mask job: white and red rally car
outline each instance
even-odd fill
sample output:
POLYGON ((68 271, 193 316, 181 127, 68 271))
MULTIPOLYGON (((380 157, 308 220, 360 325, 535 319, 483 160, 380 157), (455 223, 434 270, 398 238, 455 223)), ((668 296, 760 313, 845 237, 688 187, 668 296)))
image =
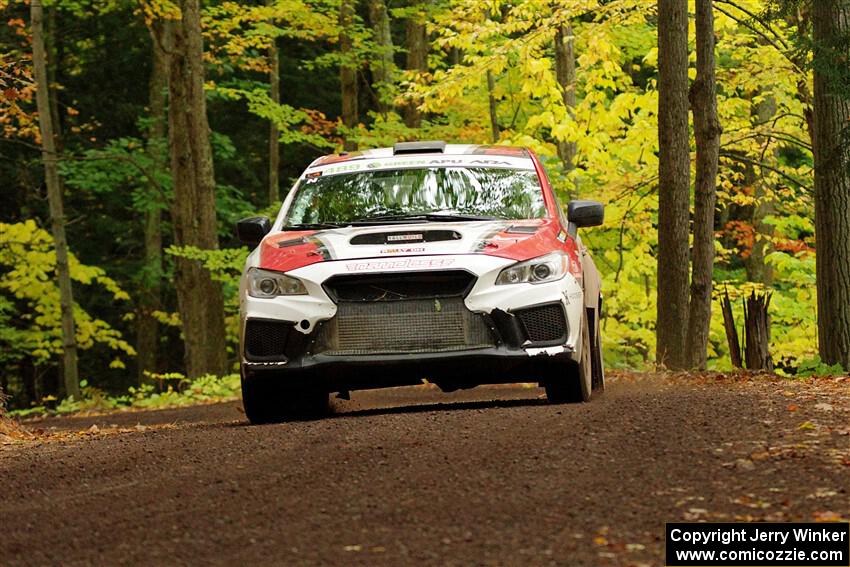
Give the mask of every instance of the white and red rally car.
POLYGON ((446 391, 492 383, 537 382, 544 386, 550 402, 586 402, 604 383, 599 322, 601 303, 599 275, 576 229, 603 223, 603 205, 592 201, 571 201, 564 212, 537 157, 527 149, 499 146, 449 145, 442 142, 409 142, 386 148, 321 157, 310 165, 287 196, 274 223, 263 216, 239 221, 239 239, 252 247, 240 285, 242 394, 246 414, 254 424, 314 413, 326 406, 331 391, 346 397, 351 390, 417 384, 426 379, 446 391))

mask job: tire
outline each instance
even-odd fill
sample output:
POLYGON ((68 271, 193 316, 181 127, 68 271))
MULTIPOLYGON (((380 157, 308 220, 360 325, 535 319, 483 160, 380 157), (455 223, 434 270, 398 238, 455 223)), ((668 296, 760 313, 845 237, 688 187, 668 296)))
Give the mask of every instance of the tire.
POLYGON ((587 314, 582 318, 581 339, 582 343, 579 364, 570 361, 557 364, 552 376, 545 381, 544 386, 548 401, 553 404, 588 402, 593 394, 592 381, 592 352, 587 314))
POLYGON ((592 338, 591 345, 591 349, 592 391, 602 393, 605 388, 604 364, 601 335, 600 312, 597 308, 597 310, 588 310, 592 338))
POLYGON ((252 375, 246 376, 243 371, 241 379, 243 407, 247 418, 253 424, 265 424, 293 420, 315 419, 324 416, 328 410, 328 391, 318 387, 302 384, 290 386, 282 386, 280 382, 281 378, 252 375))

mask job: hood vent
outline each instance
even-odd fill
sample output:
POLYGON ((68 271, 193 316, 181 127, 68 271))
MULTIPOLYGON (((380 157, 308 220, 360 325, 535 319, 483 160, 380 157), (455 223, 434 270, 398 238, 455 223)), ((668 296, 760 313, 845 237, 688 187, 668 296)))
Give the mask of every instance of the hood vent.
POLYGON ((460 240, 462 236, 459 232, 452 230, 410 230, 406 231, 402 231, 362 234, 354 236, 350 241, 350 245, 380 245, 411 244, 431 242, 448 241, 460 240))
POLYGON ((396 143, 393 147, 393 155, 427 154, 432 153, 444 153, 446 146, 446 142, 442 141, 417 141, 415 142, 404 142, 396 143))
POLYGON ((509 234, 535 234, 538 230, 539 227, 535 226, 515 225, 511 225, 505 232, 509 234))

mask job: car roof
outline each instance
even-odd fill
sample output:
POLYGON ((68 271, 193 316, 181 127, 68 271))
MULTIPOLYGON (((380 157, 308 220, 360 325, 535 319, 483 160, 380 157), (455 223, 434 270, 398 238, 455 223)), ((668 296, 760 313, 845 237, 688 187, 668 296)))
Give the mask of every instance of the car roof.
POLYGON ((317 158, 309 165, 307 169, 333 164, 366 159, 378 159, 391 160, 395 158, 401 160, 414 156, 440 156, 479 155, 520 157, 531 158, 528 150, 522 147, 495 145, 458 144, 449 144, 439 141, 424 141, 422 142, 405 142, 399 143, 394 146, 328 155, 317 158))

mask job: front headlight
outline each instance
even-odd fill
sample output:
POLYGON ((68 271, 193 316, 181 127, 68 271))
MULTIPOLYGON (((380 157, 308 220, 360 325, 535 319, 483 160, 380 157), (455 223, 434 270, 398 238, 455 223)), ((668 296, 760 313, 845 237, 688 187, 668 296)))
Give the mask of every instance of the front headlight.
POLYGON ((503 270, 496 279, 496 285, 502 285, 522 283, 530 283, 535 284, 555 281, 563 278, 569 270, 570 262, 569 255, 557 252, 515 264, 503 270))
POLYGON ((307 291, 303 283, 298 279, 279 272, 275 272, 256 268, 252 268, 248 271, 247 278, 247 288, 250 296, 260 298, 270 298, 278 296, 295 295, 306 295, 307 291))

